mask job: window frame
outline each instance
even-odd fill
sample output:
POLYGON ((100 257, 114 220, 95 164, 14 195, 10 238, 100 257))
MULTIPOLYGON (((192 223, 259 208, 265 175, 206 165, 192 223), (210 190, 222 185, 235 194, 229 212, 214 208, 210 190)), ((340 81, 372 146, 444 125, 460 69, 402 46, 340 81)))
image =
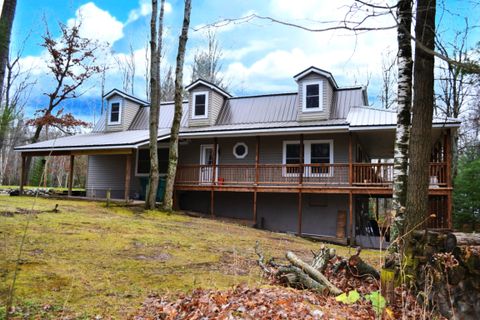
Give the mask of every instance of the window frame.
POLYGON ((324 110, 323 105, 323 81, 321 80, 312 80, 308 81, 304 81, 302 85, 302 111, 305 112, 320 112, 324 110), (318 107, 316 108, 307 108, 307 86, 309 86, 310 85, 318 85, 319 89, 318 103, 318 107))
MULTIPOLYGON (((148 150, 148 147, 140 147, 142 148, 138 148, 136 153, 135 170, 135 176, 138 177, 145 177, 149 176, 149 172, 147 173, 139 173, 138 170, 138 165, 140 150, 148 150)), ((159 144, 158 147, 158 149, 169 149, 169 145, 167 144, 159 144)), ((163 177, 167 176, 167 173, 159 173, 160 178, 161 177, 163 177)))
POLYGON ((192 119, 204 119, 208 118, 209 104, 209 91, 197 91, 199 92, 194 92, 192 95, 192 119), (205 111, 203 115, 196 115, 196 97, 201 95, 205 95, 205 111))
POLYGON ((247 157, 249 151, 248 146, 246 143, 242 142, 238 142, 234 145, 233 150, 233 155, 234 155, 236 159, 243 159, 247 157), (243 146, 245 149, 245 153, 242 155, 237 154, 236 149, 239 146, 243 146))
MULTIPOLYGON (((304 164, 308 165, 312 164, 311 161, 311 144, 329 144, 329 152, 330 150, 329 159, 329 165, 334 163, 334 139, 327 139, 325 140, 304 140, 304 147, 303 154, 304 164)), ((312 173, 310 169, 312 167, 308 167, 304 170, 303 175, 305 177, 324 177, 333 176, 334 171, 331 167, 328 173, 312 173)), ((286 155, 287 145, 300 144, 300 140, 287 140, 283 142, 282 155, 282 165, 286 166, 286 155)), ((298 177, 300 173, 288 173, 285 166, 282 171, 282 176, 287 177, 298 177)))
POLYGON ((113 99, 108 102, 108 110, 107 121, 108 125, 117 125, 122 123, 123 103, 123 99, 113 99), (119 108, 119 114, 118 121, 111 121, 112 109, 113 104, 117 104, 118 102, 119 108))

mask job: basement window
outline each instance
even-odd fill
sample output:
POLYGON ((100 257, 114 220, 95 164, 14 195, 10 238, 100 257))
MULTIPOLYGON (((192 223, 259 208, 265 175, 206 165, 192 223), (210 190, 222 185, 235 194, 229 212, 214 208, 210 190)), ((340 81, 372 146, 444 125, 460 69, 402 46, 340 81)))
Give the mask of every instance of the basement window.
POLYGON ((197 92, 193 94, 193 111, 192 118, 194 119, 198 119, 207 118, 208 116, 208 92, 204 91, 206 92, 197 92))

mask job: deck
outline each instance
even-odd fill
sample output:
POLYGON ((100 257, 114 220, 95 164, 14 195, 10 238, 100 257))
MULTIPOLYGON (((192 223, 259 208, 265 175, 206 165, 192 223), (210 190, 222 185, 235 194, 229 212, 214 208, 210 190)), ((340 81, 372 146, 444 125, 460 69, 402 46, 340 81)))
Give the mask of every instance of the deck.
MULTIPOLYGON (((332 164, 297 164, 285 165, 281 164, 235 165, 231 164, 211 165, 187 165, 179 166, 177 170, 176 185, 176 190, 205 190, 250 192, 254 191, 265 192, 300 192, 298 191, 317 193, 348 193, 352 192, 357 194, 368 193, 383 194, 388 195, 392 193, 393 179, 393 163, 336 163, 332 164)), ((436 162, 430 164, 430 194, 444 194, 450 190, 447 174, 447 163, 436 162)))

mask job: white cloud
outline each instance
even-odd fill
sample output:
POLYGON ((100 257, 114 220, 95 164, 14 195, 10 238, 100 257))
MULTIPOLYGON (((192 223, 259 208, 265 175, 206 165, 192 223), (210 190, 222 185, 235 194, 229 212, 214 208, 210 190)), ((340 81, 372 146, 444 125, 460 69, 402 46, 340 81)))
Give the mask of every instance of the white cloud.
POLYGON ((75 18, 69 19, 66 24, 70 27, 79 21, 81 21, 80 35, 86 38, 98 40, 102 42, 107 42, 111 45, 116 41, 123 37, 123 24, 120 22, 107 11, 100 9, 92 2, 88 2, 77 9, 75 18))
MULTIPOLYGON (((129 15, 127 20, 125 24, 128 24, 133 22, 143 17, 151 15, 152 8, 150 0, 140 0, 139 3, 139 7, 134 9, 129 12, 129 15)), ((164 10, 165 14, 168 14, 172 12, 172 5, 168 2, 166 1, 164 6, 164 10)))
POLYGON ((271 41, 268 42, 259 40, 253 40, 249 41, 248 45, 242 48, 236 49, 231 49, 223 50, 223 58, 228 59, 235 60, 239 60, 243 58, 249 54, 254 53, 272 48, 275 44, 271 41))

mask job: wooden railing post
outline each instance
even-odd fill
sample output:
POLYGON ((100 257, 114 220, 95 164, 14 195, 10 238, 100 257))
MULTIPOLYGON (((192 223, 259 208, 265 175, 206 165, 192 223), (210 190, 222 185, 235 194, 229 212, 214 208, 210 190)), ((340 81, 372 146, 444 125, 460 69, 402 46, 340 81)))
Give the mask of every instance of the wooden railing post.
POLYGON ((349 162, 349 185, 351 186, 353 183, 353 159, 352 140, 352 135, 353 134, 349 133, 349 148, 348 152, 349 162))
POLYGON ((23 195, 24 191, 24 186, 26 178, 26 155, 23 153, 21 153, 21 171, 20 180, 19 195, 23 195))
POLYGON ((257 222, 257 199, 258 195, 257 194, 257 188, 259 180, 259 161, 260 141, 260 137, 256 135, 256 144, 255 165, 255 178, 253 200, 253 222, 255 226, 257 222))
POLYGON ((212 175, 212 180, 210 208, 210 212, 212 216, 215 216, 215 212, 214 210, 215 206, 214 199, 214 190, 216 182, 216 176, 217 164, 216 166, 217 160, 217 154, 218 142, 217 138, 214 138, 214 143, 213 154, 212 159, 213 157, 212 170, 213 170, 212 175))
POLYGON ((75 157, 72 153, 70 156, 69 179, 68 177, 68 195, 69 197, 72 196, 73 181, 74 167, 74 157, 75 157))
POLYGON ((299 182, 298 203, 298 235, 302 236, 302 208, 302 187, 303 183, 304 163, 304 137, 302 133, 300 136, 300 154, 299 175, 299 182))

